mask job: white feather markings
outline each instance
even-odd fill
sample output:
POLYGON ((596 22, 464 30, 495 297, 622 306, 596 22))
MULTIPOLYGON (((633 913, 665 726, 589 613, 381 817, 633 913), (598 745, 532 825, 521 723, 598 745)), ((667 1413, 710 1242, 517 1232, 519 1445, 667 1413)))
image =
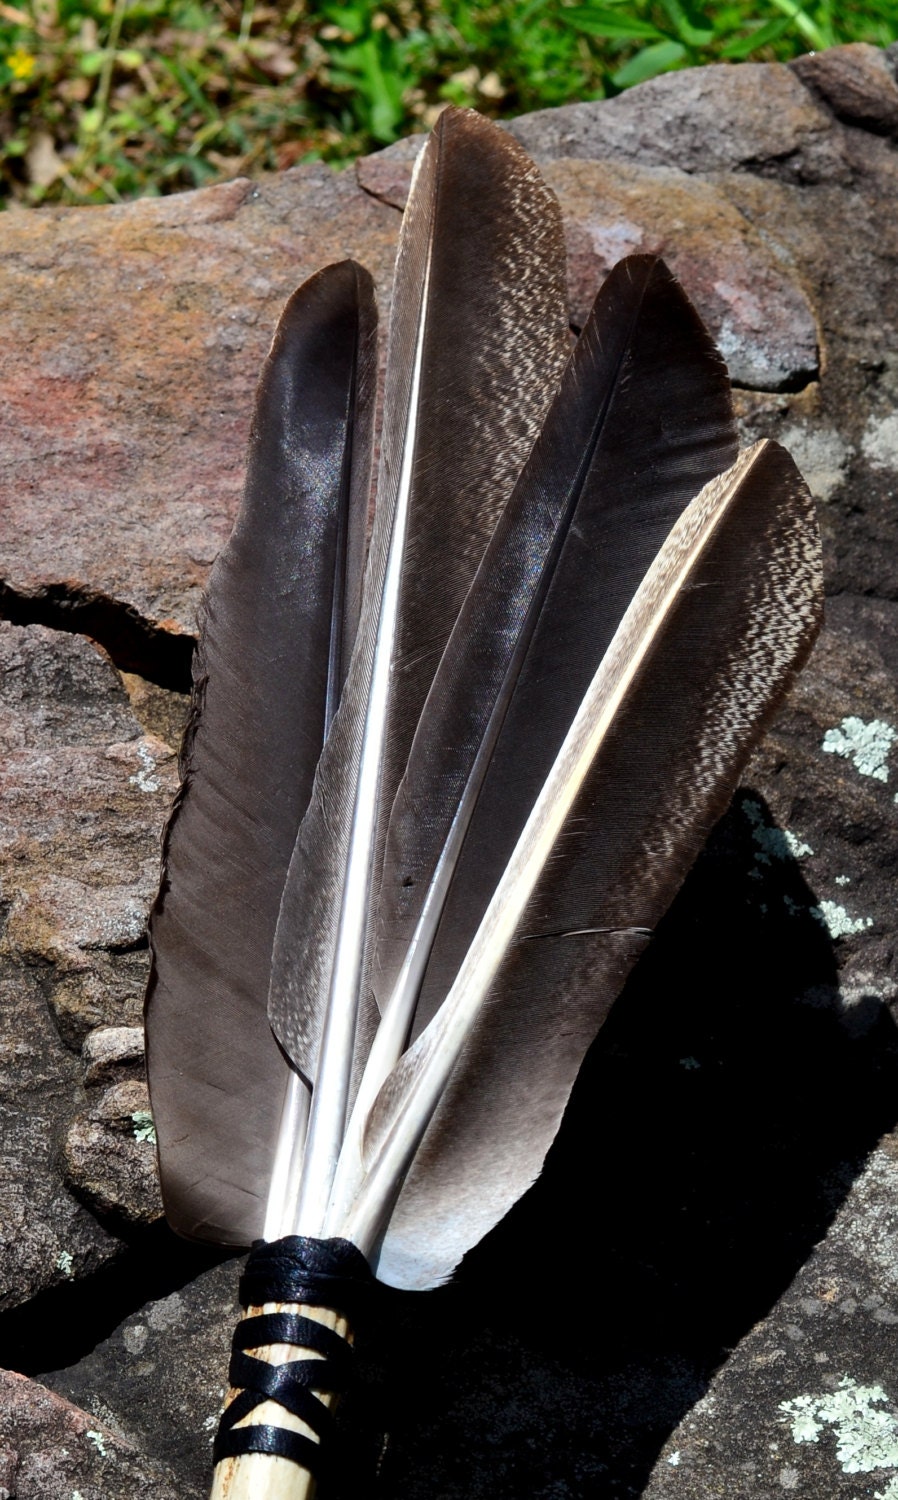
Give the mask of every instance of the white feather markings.
POLYGON ((667 617, 750 472, 768 446, 761 442, 740 456, 731 469, 708 484, 680 516, 640 585, 589 687, 454 982, 440 1010, 390 1076, 369 1115, 368 1136, 361 1154, 357 1141, 347 1140, 324 1233, 348 1237, 366 1254, 374 1247, 400 1186, 523 915, 541 873, 595 757, 667 617))
POLYGON ((377 793, 385 744, 391 667, 399 610, 399 596, 413 473, 432 248, 425 269, 414 365, 396 502, 379 613, 337 941, 317 1073, 314 1083, 297 1205, 292 1218, 280 1217, 278 1234, 320 1235, 335 1175, 345 1127, 369 905, 376 830, 377 793))

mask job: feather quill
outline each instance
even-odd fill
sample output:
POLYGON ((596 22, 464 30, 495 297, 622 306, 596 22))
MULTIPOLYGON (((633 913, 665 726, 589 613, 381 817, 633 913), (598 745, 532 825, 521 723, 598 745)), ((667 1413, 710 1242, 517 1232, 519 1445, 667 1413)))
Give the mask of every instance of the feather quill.
POLYGON ((377 1259, 379 1277, 399 1286, 429 1286, 441 1281, 535 1178, 555 1133, 582 1056, 607 1011, 638 943, 632 930, 653 928, 730 796, 746 757, 807 652, 819 626, 821 591, 819 543, 809 494, 785 451, 763 443, 743 455, 728 473, 710 482, 677 521, 639 588, 600 663, 443 1006, 387 1079, 369 1119, 365 1142, 367 1174, 355 1204, 342 1220, 344 1233, 371 1248, 386 1224, 377 1259))
POLYGON ((227 1244, 244 1245, 259 1236, 289 1069, 268 1028, 266 1005, 274 931, 287 869, 330 717, 339 698, 357 625, 369 486, 376 368, 376 316, 371 278, 361 267, 346 261, 314 275, 287 303, 262 372, 250 437, 246 488, 232 537, 215 564, 206 595, 194 671, 194 699, 182 757, 182 786, 165 835, 162 884, 151 919, 152 970, 147 999, 148 1063, 166 1214, 179 1233, 227 1244))
POLYGON ((471 112, 446 111, 419 161, 400 242, 390 334, 378 494, 359 636, 344 695, 321 762, 286 884, 275 946, 270 1009, 274 1030, 294 1064, 315 1087, 298 1223, 305 1233, 319 1233, 342 1138, 370 921, 372 880, 390 806, 437 663, 499 514, 542 421, 567 352, 563 244, 558 204, 516 142, 471 112))

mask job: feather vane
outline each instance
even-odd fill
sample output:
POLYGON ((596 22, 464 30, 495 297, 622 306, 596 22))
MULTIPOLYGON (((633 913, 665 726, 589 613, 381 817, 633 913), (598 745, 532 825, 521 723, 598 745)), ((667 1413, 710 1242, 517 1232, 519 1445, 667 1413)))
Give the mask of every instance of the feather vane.
POLYGON ((188 1235, 240 1246, 259 1236, 288 1068, 269 1031, 266 1008, 272 946, 284 881, 330 716, 341 691, 358 619, 374 406, 376 315, 371 277, 347 261, 313 276, 288 302, 260 379, 244 496, 231 539, 215 564, 205 598, 190 724, 182 757, 182 787, 165 836, 163 881, 150 923, 153 964, 147 1000, 148 1060, 166 1211, 173 1226, 188 1235))
POLYGON ((542 432, 509 502, 456 623, 426 704, 391 814, 378 912, 378 953, 371 980, 381 1011, 396 988, 401 962, 418 1034, 444 997, 588 682, 639 582, 683 506, 737 455, 726 368, 688 300, 663 263, 646 255, 621 261, 608 277, 571 358, 542 432), (442 911, 438 893, 449 894, 448 911, 440 924, 439 949, 421 989, 421 976, 442 911))
POLYGON ((378 1274, 392 1284, 421 1287, 441 1280, 534 1179, 557 1127, 582 1056, 616 993, 602 978, 619 980, 643 940, 633 929, 652 929, 730 796, 743 762, 814 639, 820 616, 819 544, 809 495, 788 455, 774 444, 761 444, 743 455, 727 474, 709 483, 678 520, 636 593, 592 681, 445 1002, 387 1080, 371 1113, 365 1140, 368 1173, 356 1204, 347 1217, 348 1233, 376 1235, 407 1171, 379 1252, 378 1274), (546 997, 547 971, 540 950, 548 951, 563 980, 557 1005, 546 997))
POLYGON ((389 350, 377 505, 358 641, 343 699, 320 764, 285 889, 275 947, 270 1003, 272 1026, 297 1068, 315 1084, 300 1221, 308 1232, 318 1232, 342 1136, 369 931, 373 875, 390 805, 437 662, 506 497, 538 431, 565 356, 564 261, 558 205, 517 143, 468 111, 445 114, 420 158, 400 245, 389 350))

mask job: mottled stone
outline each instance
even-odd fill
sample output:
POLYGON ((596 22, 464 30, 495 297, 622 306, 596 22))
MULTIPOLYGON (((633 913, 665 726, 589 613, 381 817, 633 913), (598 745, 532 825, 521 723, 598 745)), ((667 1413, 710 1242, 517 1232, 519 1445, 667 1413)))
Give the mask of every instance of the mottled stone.
POLYGON ((898 84, 885 54, 878 48, 862 43, 855 43, 801 56, 790 65, 805 86, 816 95, 842 120, 889 135, 898 134, 898 84))
POLYGON ((625 255, 638 252, 659 253, 682 282, 712 332, 737 383, 762 390, 801 387, 818 374, 817 330, 814 313, 790 257, 771 235, 763 239, 717 188, 679 171, 586 161, 551 161, 544 165, 545 175, 560 199, 564 215, 569 261, 569 291, 573 324, 582 327, 596 292, 612 266, 625 255))
POLYGON ((46 1288, 88 1273, 117 1253, 119 1244, 66 1189, 59 1166, 57 1144, 79 1102, 79 1069, 77 1060, 63 1044, 51 1018, 36 975, 0 958, 0 1261, 0 1312, 46 1288))
POLYGON ((365 191, 386 204, 400 210, 405 208, 414 164, 427 139, 425 135, 407 137, 372 155, 358 159, 355 165, 357 181, 365 191))
MULTIPOLYGON (((814 1250, 777 1306, 744 1340, 691 1413, 664 1446, 645 1493, 646 1500, 681 1500, 738 1493, 749 1497, 794 1493, 833 1500, 859 1500, 860 1496, 892 1500, 898 1492, 898 1366, 895 1355, 895 1326, 898 1322, 898 1147, 893 1137, 873 1153, 821 1244, 814 1250)), ((857 1000, 843 1002, 849 1015, 857 1000)))
MULTIPOLYGON (((7 1306, 93 1270, 119 1250, 119 1243, 65 1186, 58 1147, 81 1103, 81 1069, 75 1052, 92 1026, 124 1021, 139 1024, 147 964, 145 920, 158 877, 159 832, 176 782, 173 751, 141 729, 117 674, 105 654, 86 640, 40 627, 20 628, 0 623, 0 664, 3 674, 0 851, 4 923, 0 940, 0 1156, 0 1304, 7 1306)), ((146 1154, 134 1140, 133 1153, 146 1154)))
POLYGON ((671 166, 687 172, 703 173, 716 170, 760 172, 799 182, 834 181, 846 177, 840 138, 827 111, 818 104, 789 68, 780 64, 720 65, 662 75, 613 99, 565 106, 520 117, 511 124, 512 133, 540 160, 562 157, 624 161, 644 167, 671 166))
POLYGON ((144 1033, 142 1027, 99 1027, 88 1034, 82 1048, 83 1080, 86 1087, 123 1081, 122 1075, 129 1075, 137 1071, 142 1073, 144 1065, 144 1033))
POLYGON ((183 1491, 161 1467, 149 1461, 107 1425, 34 1382, 8 1371, 0 1371, 0 1399, 3 1411, 0 1422, 5 1443, 5 1471, 0 1467, 0 1484, 7 1492, 10 1500, 133 1500, 138 1494, 146 1500, 175 1500, 183 1491))
POLYGON ((0 304, 5 334, 0 386, 0 493, 6 517, 0 556, 0 578, 33 620, 95 611, 87 628, 107 642, 120 665, 141 670, 154 642, 132 639, 134 619, 165 634, 192 632, 198 598, 211 562, 228 534, 241 490, 245 447, 255 381, 283 303, 298 284, 324 264, 352 255, 365 260, 383 286, 388 285, 398 228, 397 216, 356 186, 353 174, 311 164, 255 184, 242 180, 168 198, 98 209, 52 209, 0 218, 0 304))
POLYGON ((174 753, 165 743, 141 732, 119 678, 104 654, 82 639, 36 627, 22 629, 3 624, 0 630, 0 656, 13 688, 5 705, 2 730, 8 749, 0 773, 5 818, 0 831, 0 854, 8 912, 0 950, 17 965, 37 973, 66 1042, 79 1048, 87 1031, 96 1025, 139 1022, 146 971, 145 919, 158 879, 160 826, 177 783, 174 753))
POLYGON ((163 1214, 156 1170, 155 1138, 146 1082, 134 1079, 113 1084, 74 1118, 67 1133, 62 1152, 67 1183, 100 1218, 130 1225, 151 1223, 163 1214))
POLYGON ((197 1275, 186 1285, 160 1295, 150 1287, 151 1296, 78 1363, 43 1377, 54 1390, 104 1419, 116 1431, 178 1474, 180 1500, 206 1500, 211 1470, 211 1449, 226 1388, 230 1337, 240 1312, 236 1299, 238 1263, 230 1262, 197 1275))

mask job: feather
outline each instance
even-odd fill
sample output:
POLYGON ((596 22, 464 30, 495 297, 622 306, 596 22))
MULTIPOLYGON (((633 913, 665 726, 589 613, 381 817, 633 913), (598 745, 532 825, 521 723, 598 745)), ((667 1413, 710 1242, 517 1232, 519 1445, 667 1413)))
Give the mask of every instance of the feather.
POLYGON ((166 1212, 174 1228, 188 1235, 242 1246, 258 1236, 289 1070, 269 1030, 266 1009, 272 944, 284 880, 330 717, 339 697, 357 624, 369 485, 376 364, 376 318, 371 277, 349 260, 314 275, 287 303, 261 376, 250 437, 247 482, 235 529, 209 577, 194 668, 194 698, 182 758, 182 783, 164 841, 162 886, 150 921, 153 964, 147 999, 148 1066, 166 1212))
POLYGON ((737 443, 724 364, 684 293, 661 261, 647 255, 622 261, 607 278, 570 360, 551 411, 463 607, 433 685, 391 814, 378 912, 378 947, 371 983, 382 1012, 401 978, 405 999, 390 1008, 406 1017, 398 1040, 402 1050, 414 1008, 413 1036, 422 1030, 445 995, 592 674, 639 582, 685 503, 736 457, 737 443), (438 950, 421 980, 441 914, 438 950), (438 896, 449 891, 445 912, 438 896))
POLYGON ((585 1049, 599 1028, 636 947, 634 929, 653 928, 732 793, 746 757, 805 655, 819 626, 821 589, 819 545, 810 497, 787 453, 772 444, 759 444, 703 490, 679 518, 637 590, 589 686, 444 1003, 384 1084, 369 1119, 365 1141, 367 1176, 339 1230, 369 1252, 385 1228, 377 1259, 380 1278, 405 1288, 437 1284, 509 1208, 536 1176, 555 1132, 585 1049))
POLYGON ((296 1067, 315 1085, 299 1221, 303 1233, 319 1232, 342 1136, 369 928, 372 879, 390 805, 438 661, 494 526, 543 419, 569 343, 564 312, 564 255, 559 208, 531 162, 512 139, 471 112, 445 111, 418 164, 400 243, 390 332, 378 495, 358 641, 343 699, 325 749, 286 884, 275 946, 269 1011, 276 1034, 296 1067))

